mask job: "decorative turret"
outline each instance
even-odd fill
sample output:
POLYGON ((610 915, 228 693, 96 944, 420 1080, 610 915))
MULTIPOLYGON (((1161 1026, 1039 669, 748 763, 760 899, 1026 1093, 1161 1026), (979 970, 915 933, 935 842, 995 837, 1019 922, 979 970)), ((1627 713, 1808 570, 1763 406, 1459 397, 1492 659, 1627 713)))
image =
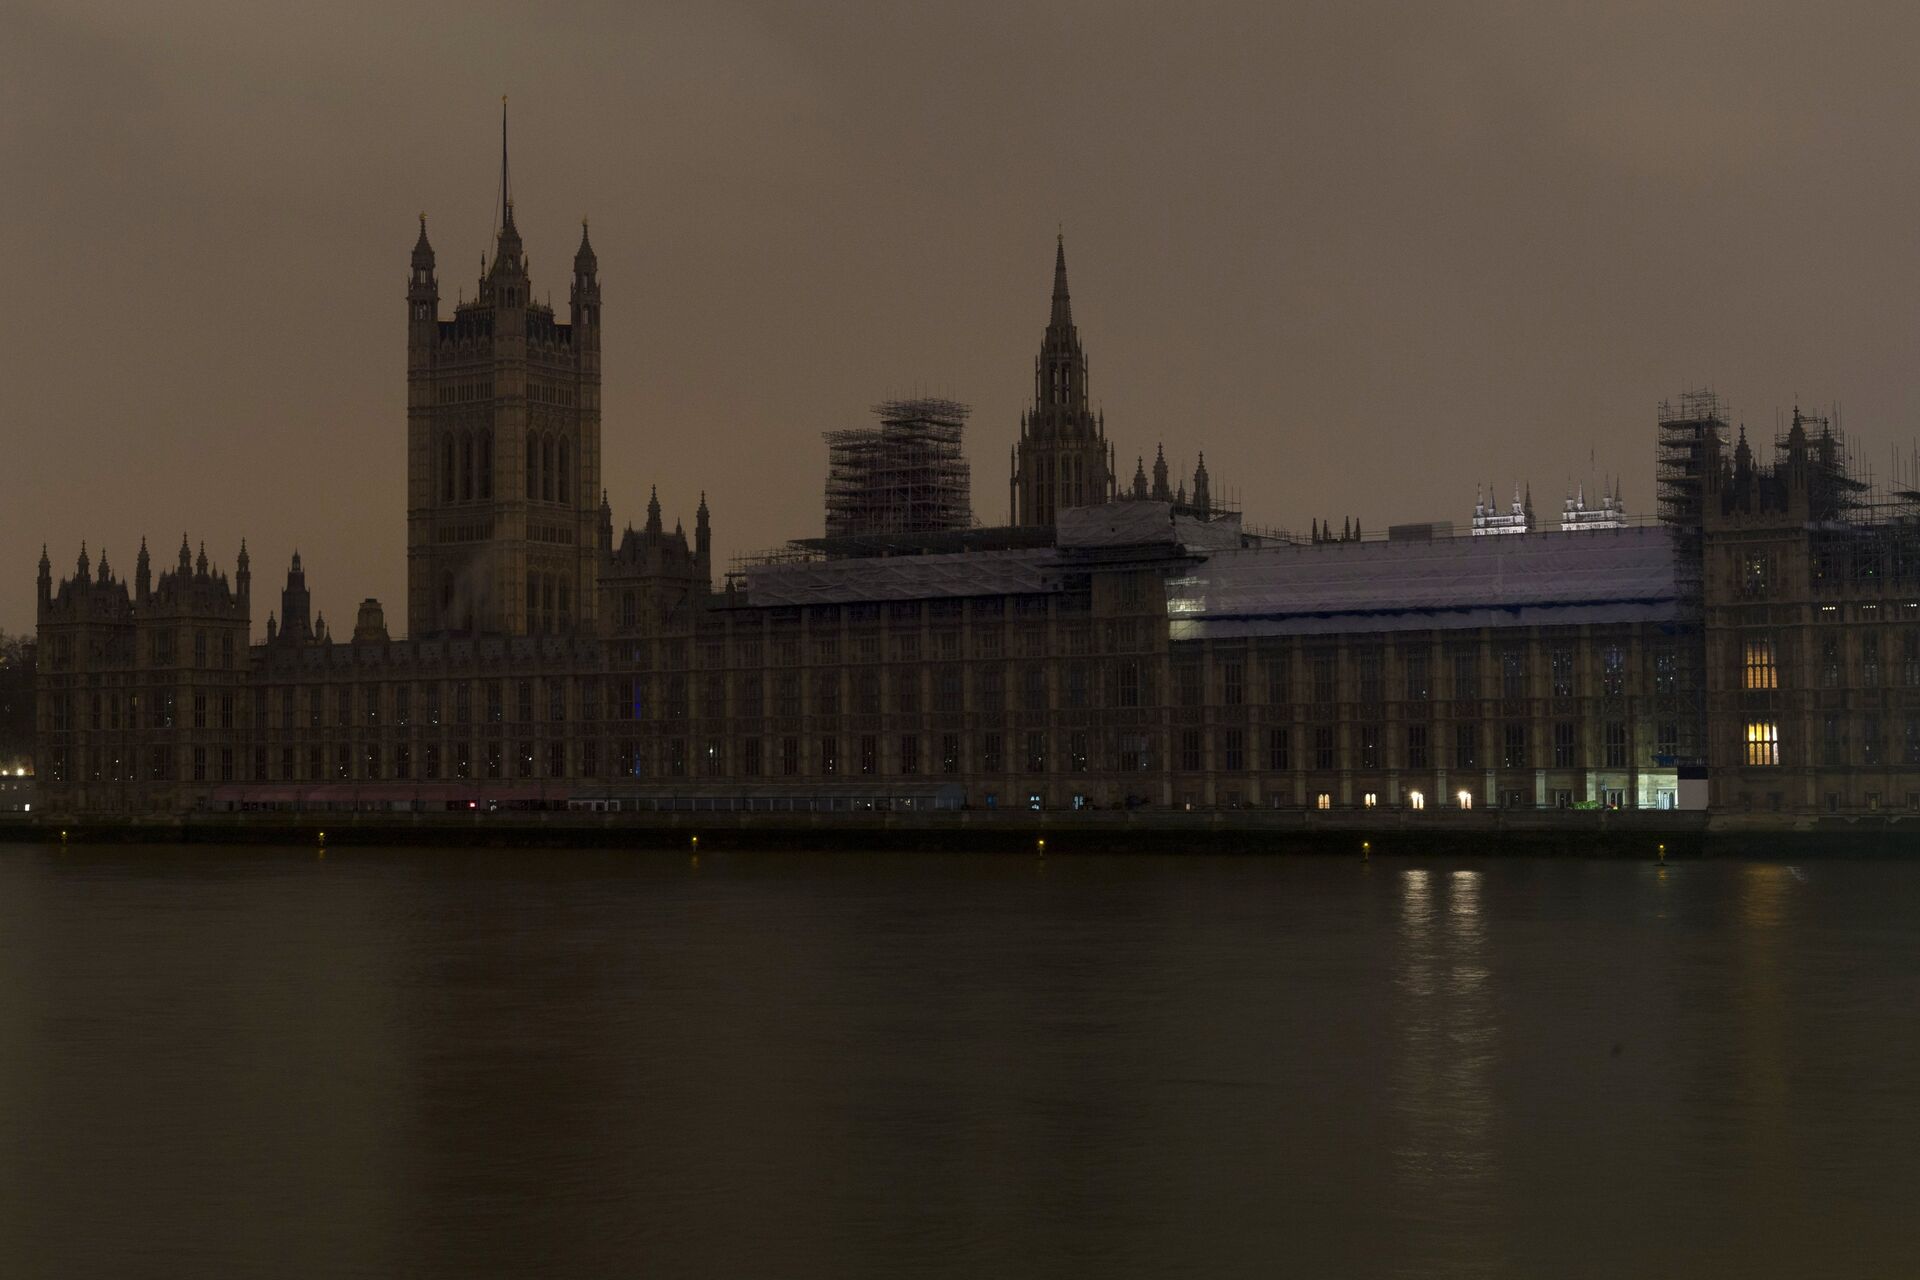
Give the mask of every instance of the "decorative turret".
POLYGON ((52 589, 51 566, 46 546, 43 542, 42 555, 39 562, 37 583, 39 608, 43 611, 51 602, 52 589))
POLYGON ((361 601, 351 642, 357 645, 364 644, 383 644, 388 642, 389 638, 384 622, 383 608, 375 597, 361 601))
POLYGON ((192 556, 190 544, 184 532, 178 558, 178 571, 183 575, 192 573, 192 556))
POLYGON ((1152 499, 1156 501, 1171 502, 1174 496, 1169 485, 1169 472, 1164 453, 1164 445, 1158 445, 1156 452, 1156 462, 1153 472, 1153 484, 1151 494, 1152 499))
POLYGON ((245 608, 250 599, 250 560, 243 537, 236 561, 235 586, 237 595, 245 608))
POLYGON ((1523 494, 1521 485, 1515 484, 1511 506, 1505 514, 1501 513, 1494 495, 1495 489, 1490 483, 1484 491, 1484 496, 1477 490, 1471 533, 1476 536, 1529 533, 1534 526, 1529 485, 1523 494))
POLYGON ((1136 463, 1136 473, 1131 486, 1131 497, 1137 500, 1144 500, 1150 495, 1142 456, 1137 456, 1136 463))
POLYGON ((195 566, 196 577, 206 577, 209 573, 209 564, 203 541, 200 546, 195 566))
POLYGON ((135 600, 143 605, 151 595, 152 581, 150 559, 145 537, 142 537, 136 561, 135 590, 135 600))
POLYGON ((1203 451, 1199 456, 1194 478, 1193 497, 1193 506, 1203 513, 1211 513, 1209 477, 1204 462, 1203 451))
POLYGON ((310 597, 305 581, 300 555, 296 549, 292 556, 282 597, 280 637, 283 643, 302 644, 314 637, 309 622, 310 597))
POLYGON ((80 546, 76 570, 76 581, 82 584, 86 583, 90 580, 91 564, 84 539, 80 546))
POLYGON ((657 485, 652 487, 648 504, 645 531, 648 536, 658 538, 663 532, 661 509, 658 498, 657 485))
POLYGON ((417 363, 430 360, 437 337, 438 323, 438 291, 434 252, 428 239, 425 212, 420 215, 420 231, 412 253, 407 296, 408 308, 410 361, 417 363))
POLYGON ((574 272, 571 293, 571 316, 577 344, 584 344, 589 349, 597 349, 601 295, 597 275, 597 258, 589 241, 587 221, 583 218, 581 240, 574 261, 574 272))

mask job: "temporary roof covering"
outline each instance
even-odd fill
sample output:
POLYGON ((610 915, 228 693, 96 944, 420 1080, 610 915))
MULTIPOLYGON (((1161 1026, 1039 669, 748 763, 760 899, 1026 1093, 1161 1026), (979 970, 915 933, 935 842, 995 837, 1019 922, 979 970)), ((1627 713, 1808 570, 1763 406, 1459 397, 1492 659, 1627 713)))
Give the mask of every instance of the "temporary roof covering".
POLYGON ((1431 630, 1521 625, 1566 625, 1667 620, 1679 616, 1674 544, 1666 528, 1646 527, 1502 537, 1460 537, 1424 542, 1340 542, 1231 551, 1214 554, 1184 578, 1170 579, 1168 606, 1175 639, 1227 636, 1303 635, 1367 631, 1431 630))
POLYGON ((1171 502, 1128 500, 1061 511, 1057 525, 1057 543, 1063 549, 1127 548, 1160 545, 1177 545, 1193 549, 1226 549, 1240 545, 1240 522, 1237 514, 1207 521, 1176 513, 1171 502))
POLYGON ((786 606, 999 595, 1040 594, 1055 590, 1057 555, 1052 548, 1040 548, 954 554, 867 558, 747 566, 747 603, 752 606, 786 606))

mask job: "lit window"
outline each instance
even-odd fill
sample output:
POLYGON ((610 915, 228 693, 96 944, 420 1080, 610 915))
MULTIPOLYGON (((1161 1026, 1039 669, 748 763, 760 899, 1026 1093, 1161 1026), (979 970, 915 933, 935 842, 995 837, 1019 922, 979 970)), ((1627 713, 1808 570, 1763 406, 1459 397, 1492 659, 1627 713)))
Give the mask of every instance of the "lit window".
POLYGON ((1363 807, 1371 809, 1377 807, 1378 801, 1377 793, 1373 792, 1366 792, 1363 797, 1363 807))
POLYGON ((1766 721, 1748 722, 1746 729, 1746 763, 1751 766, 1771 766, 1780 764, 1778 727, 1776 722, 1766 721))
POLYGON ((1773 690, 1779 686, 1772 641, 1766 638, 1748 640, 1744 642, 1744 687, 1749 690, 1773 690))
POLYGON ((1471 792, 1463 789, 1457 793, 1457 800, 1459 808, 1463 810, 1470 810, 1473 806, 1473 797, 1471 792))
POLYGON ((1408 796, 1409 807, 1414 810, 1424 810, 1425 804, 1425 797, 1421 791, 1416 790, 1410 792, 1408 796))
POLYGON ((1320 792, 1316 794, 1315 808, 1319 810, 1329 810, 1331 807, 1331 794, 1327 792, 1320 792))

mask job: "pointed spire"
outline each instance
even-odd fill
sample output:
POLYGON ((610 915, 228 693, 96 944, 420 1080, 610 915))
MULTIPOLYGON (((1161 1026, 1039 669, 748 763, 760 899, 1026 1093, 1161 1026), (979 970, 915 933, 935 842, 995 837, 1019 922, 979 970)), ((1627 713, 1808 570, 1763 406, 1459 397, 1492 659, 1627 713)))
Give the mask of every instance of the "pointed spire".
POLYGON ((203 541, 200 546, 196 566, 196 572, 198 576, 206 576, 208 572, 208 561, 203 541))
POLYGON ((90 579, 90 560, 88 555, 85 540, 81 542, 77 565, 77 580, 83 585, 90 579))
POLYGON ((597 257, 590 243, 588 232, 588 221, 582 218, 582 236, 575 260, 576 274, 592 274, 597 266, 597 257))
POLYGON ((1063 233, 1057 237, 1056 253, 1049 330, 1069 331, 1072 327, 1072 321, 1064 251, 1064 238, 1063 233))
POLYGON ((43 542, 43 547, 39 565, 40 577, 45 578, 50 575, 51 565, 48 553, 47 544, 43 542))
POLYGON ((504 230, 513 226, 512 207, 508 158, 508 133, 507 96, 502 94, 501 156, 500 203, 500 228, 504 230))
POLYGON ((419 216, 420 231, 412 253, 412 264, 417 268, 431 269, 434 264, 434 253, 427 234, 425 213, 421 212, 419 216))
POLYGON ((657 484, 651 488, 647 511, 646 531, 650 534, 659 535, 662 529, 661 510, 657 495, 657 484))
POLYGON ((97 573, 97 580, 103 584, 107 583, 111 577, 107 554, 103 546, 100 556, 97 573))
POLYGON ((183 533, 178 559, 178 567, 181 573, 190 572, 192 563, 191 554, 191 548, 186 534, 183 533))

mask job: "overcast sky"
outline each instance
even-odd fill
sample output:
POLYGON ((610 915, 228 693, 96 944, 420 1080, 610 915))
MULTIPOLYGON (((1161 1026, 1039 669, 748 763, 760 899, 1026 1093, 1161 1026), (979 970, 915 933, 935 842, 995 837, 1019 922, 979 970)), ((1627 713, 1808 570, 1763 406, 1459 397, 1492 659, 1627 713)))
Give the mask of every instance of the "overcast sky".
POLYGON ((1920 11, 1914 5, 1181 3, 462 4, 0 0, 0 234, 11 301, 0 313, 6 447, 0 473, 0 629, 30 629, 39 545, 68 573, 82 538, 128 575, 142 534, 168 560, 184 531, 227 568, 243 534, 254 556, 257 637, 294 547, 337 633, 369 594, 404 624, 404 278, 419 211, 428 215, 447 310, 477 274, 495 208, 499 96, 511 94, 514 190, 536 290, 562 306, 580 217, 591 217, 605 295, 605 476, 619 525, 639 522, 652 483, 671 523, 709 493, 718 559, 821 531, 822 430, 859 424, 875 400, 924 391, 970 402, 976 517, 1007 520, 1007 461, 1047 314, 1054 232, 1064 226, 1077 321, 1124 475, 1161 440, 1180 469, 1204 449, 1213 478, 1260 524, 1466 518, 1478 483, 1529 481, 1543 509, 1572 481, 1621 474, 1630 510, 1651 511, 1653 412, 1660 398, 1709 383, 1764 437, 1793 403, 1839 408, 1859 455, 1883 474, 1920 423, 1920 156, 1920 11))

